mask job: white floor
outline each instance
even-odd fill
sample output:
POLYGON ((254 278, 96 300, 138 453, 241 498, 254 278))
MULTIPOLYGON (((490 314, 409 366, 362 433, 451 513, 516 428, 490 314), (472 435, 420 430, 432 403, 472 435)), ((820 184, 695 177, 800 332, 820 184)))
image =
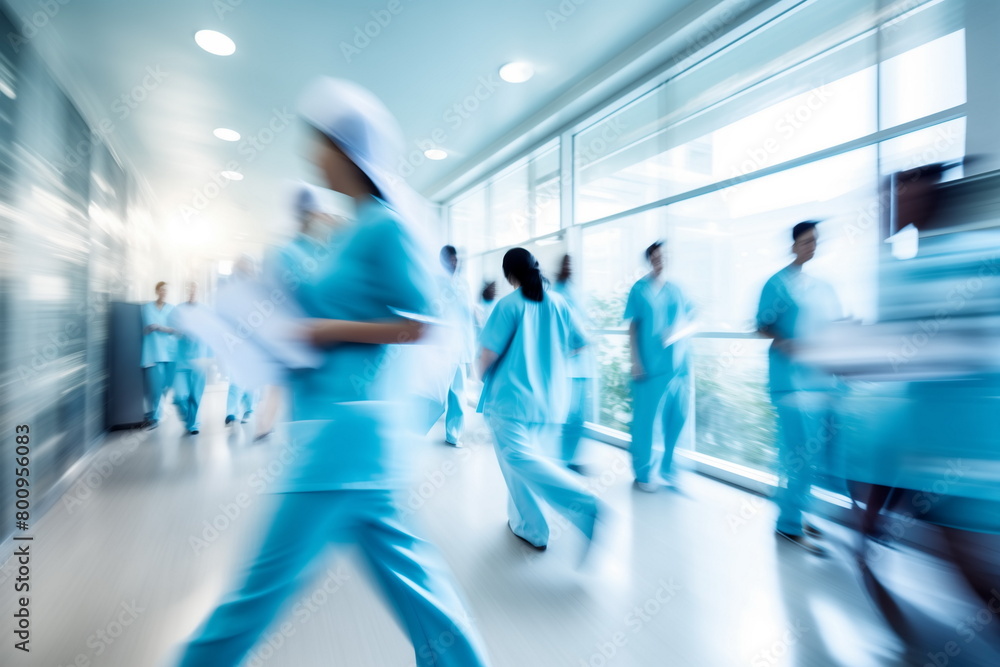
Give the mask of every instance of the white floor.
MULTIPOLYGON (((408 501, 427 536, 443 550, 478 621, 496 667, 710 666, 868 666, 901 664, 898 645, 865 596, 846 559, 819 560, 773 538, 775 508, 767 501, 695 474, 682 475, 683 492, 649 495, 634 491, 626 454, 608 446, 586 442, 595 473, 590 483, 612 509, 597 556, 584 571, 575 570, 582 541, 570 530, 554 529, 549 551, 537 554, 518 541, 506 530, 505 489, 483 421, 471 416, 464 449, 454 450, 435 440, 416 444, 427 451, 423 472, 408 501)), ((35 526, 32 548, 32 653, 13 651, 9 631, 0 650, 2 665, 155 667, 200 622, 234 578, 267 513, 266 475, 280 468, 281 438, 262 444, 252 442, 252 424, 223 427, 224 387, 212 386, 206 396, 202 434, 187 438, 173 418, 156 431, 113 435, 87 474, 35 526)), ((414 663, 410 646, 349 551, 329 554, 285 620, 286 634, 272 634, 272 646, 259 646, 251 665, 308 667, 314 665, 408 667, 414 663)), ((4 618, 10 619, 12 562, 0 569, 4 618)))

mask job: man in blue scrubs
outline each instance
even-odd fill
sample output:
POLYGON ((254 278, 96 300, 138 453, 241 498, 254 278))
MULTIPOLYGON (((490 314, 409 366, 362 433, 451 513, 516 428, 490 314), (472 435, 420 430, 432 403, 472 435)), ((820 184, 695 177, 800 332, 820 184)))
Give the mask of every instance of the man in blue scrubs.
POLYGON ((803 266, 814 257, 817 244, 816 220, 796 224, 792 231, 794 261, 769 279, 763 287, 756 318, 759 333, 773 340, 769 352, 769 374, 770 394, 778 416, 779 473, 782 481, 775 498, 780 508, 776 534, 821 557, 826 551, 808 537, 819 537, 817 529, 803 524, 803 512, 807 509, 818 454, 826 449, 831 432, 827 425, 830 409, 830 393, 835 386, 835 378, 796 362, 793 356, 793 341, 811 335, 821 326, 841 318, 841 308, 835 292, 829 284, 803 272, 803 266))
MULTIPOLYGON (((199 412, 201 400, 205 391, 208 359, 210 355, 207 345, 197 338, 182 334, 180 325, 173 328, 179 333, 174 382, 174 402, 178 409, 180 418, 191 435, 198 435, 200 428, 199 412)), ((197 301, 198 284, 192 281, 188 286, 188 300, 176 307, 171 315, 172 320, 182 321, 189 311, 194 311, 203 307, 197 301)))
POLYGON ((161 280, 156 286, 157 301, 142 305, 143 337, 141 364, 144 374, 147 403, 146 424, 147 428, 152 429, 157 427, 162 416, 162 400, 173 382, 177 350, 177 342, 174 329, 169 325, 173 305, 166 303, 167 284, 161 280))
POLYGON ((684 430, 690 410, 691 390, 687 337, 693 326, 694 307, 677 284, 666 281, 662 242, 655 242, 647 248, 645 254, 652 271, 635 283, 629 295, 623 319, 630 320, 630 336, 632 363, 633 418, 631 426, 631 451, 637 489, 653 493, 663 486, 674 487, 672 467, 673 452, 684 430), (658 418, 662 420, 664 452, 654 451, 653 442, 654 424, 658 418))

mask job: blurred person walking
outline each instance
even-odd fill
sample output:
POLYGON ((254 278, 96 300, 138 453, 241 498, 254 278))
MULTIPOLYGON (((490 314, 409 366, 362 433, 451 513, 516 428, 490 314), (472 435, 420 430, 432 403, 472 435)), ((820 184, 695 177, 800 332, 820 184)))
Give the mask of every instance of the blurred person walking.
POLYGON ((336 252, 301 287, 297 297, 309 316, 308 335, 324 352, 321 367, 291 372, 291 430, 297 449, 296 458, 279 489, 277 509, 241 586, 216 609, 188 646, 180 665, 214 667, 237 666, 296 590, 299 576, 330 544, 355 543, 412 642, 418 667, 477 667, 489 664, 480 641, 441 556, 408 526, 400 510, 399 493, 409 482, 408 450, 413 449, 398 420, 406 411, 408 375, 393 353, 393 345, 418 341, 426 331, 420 314, 429 314, 433 282, 410 224, 410 192, 393 173, 401 143, 394 118, 370 92, 346 81, 323 77, 308 88, 299 111, 315 135, 314 160, 330 188, 355 199, 355 220, 344 232, 336 252))
POLYGON ((515 290, 499 301, 485 325, 481 337, 480 368, 485 382, 479 407, 493 431, 498 461, 510 494, 508 506, 510 531, 537 550, 546 549, 549 539, 549 526, 542 507, 545 503, 554 508, 581 530, 589 546, 593 539, 598 511, 598 500, 586 487, 581 476, 565 468, 545 453, 555 450, 560 428, 566 421, 570 407, 569 356, 587 344, 564 299, 546 288, 537 260, 524 248, 513 248, 503 258, 503 274, 515 290))
POLYGON ((161 281, 156 284, 155 289, 157 299, 142 306, 143 339, 141 355, 141 365, 144 370, 144 376, 147 404, 146 427, 152 429, 157 427, 162 416, 162 404, 167 392, 173 383, 177 356, 177 340, 174 329, 169 325, 173 306, 165 301, 168 291, 166 282, 161 281))
POLYGON ((174 330, 178 332, 177 357, 174 380, 174 401, 181 420, 190 435, 197 435, 200 430, 199 412, 206 384, 208 366, 211 353, 207 345, 195 336, 185 334, 181 323, 188 313, 203 307, 197 300, 198 284, 192 281, 188 286, 188 300, 178 305, 171 314, 174 330))

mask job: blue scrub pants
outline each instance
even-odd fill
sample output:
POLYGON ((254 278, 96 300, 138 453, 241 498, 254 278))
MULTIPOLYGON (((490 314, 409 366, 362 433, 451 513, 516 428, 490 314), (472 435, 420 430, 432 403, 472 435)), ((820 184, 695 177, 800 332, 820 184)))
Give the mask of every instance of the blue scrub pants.
POLYGON ((179 415, 181 420, 189 431, 200 429, 199 414, 200 405, 206 385, 206 375, 203 371, 195 369, 176 370, 174 382, 174 402, 178 409, 179 415))
POLYGON ((572 378, 570 411, 567 420, 562 429, 561 458, 566 464, 577 464, 576 457, 579 444, 583 436, 583 425, 590 417, 590 411, 589 394, 592 382, 592 378, 572 378))
POLYGON ((568 470, 551 458, 544 456, 541 452, 546 450, 545 444, 559 437, 558 425, 546 424, 530 424, 492 417, 488 420, 494 435, 494 443, 500 467, 510 493, 508 508, 510 525, 514 533, 536 546, 546 546, 549 539, 549 528, 541 503, 550 505, 580 529, 589 540, 593 538, 597 512, 597 499, 586 487, 581 476, 568 470))
POLYGON ((228 595, 202 626, 185 650, 179 667, 236 667, 299 589, 299 577, 329 544, 358 543, 364 560, 413 643, 417 667, 484 667, 489 665, 480 641, 441 557, 431 545, 415 536, 402 522, 391 490, 335 490, 278 494, 279 505, 259 549, 239 590, 228 595))
POLYGON ((778 415, 779 457, 779 486, 774 497, 779 509, 777 530, 792 535, 803 535, 803 513, 808 511, 811 500, 811 488, 816 475, 816 467, 828 453, 833 434, 831 426, 832 410, 829 393, 818 391, 791 391, 787 392, 772 392, 771 396, 778 415))
POLYGON ((255 399, 253 391, 246 391, 230 382, 227 397, 227 416, 233 416, 238 419, 242 418, 245 414, 253 412, 255 399))
POLYGON ((158 362, 152 366, 144 368, 144 373, 147 407, 146 417, 147 421, 159 421, 162 417, 162 403, 164 397, 174 380, 175 362, 158 362))
POLYGON ((642 380, 632 380, 633 408, 633 419, 631 425, 631 452, 635 477, 638 482, 656 484, 671 480, 673 452, 686 424, 690 410, 691 378, 689 374, 645 376, 642 380), (658 416, 662 419, 663 451, 654 450, 653 444, 654 426, 658 416))
POLYGON ((465 370, 466 364, 459 364, 452 382, 448 391, 445 424, 446 441, 453 444, 459 444, 459 439, 462 434, 464 421, 465 381, 465 370))

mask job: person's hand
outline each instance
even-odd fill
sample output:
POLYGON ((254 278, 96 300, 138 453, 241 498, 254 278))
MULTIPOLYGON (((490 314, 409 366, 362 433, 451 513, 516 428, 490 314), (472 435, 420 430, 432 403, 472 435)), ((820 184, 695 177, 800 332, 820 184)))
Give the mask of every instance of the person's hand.
POLYGON ((645 375, 645 371, 641 363, 637 361, 633 361, 632 366, 631 374, 633 380, 640 380, 644 379, 645 375))

